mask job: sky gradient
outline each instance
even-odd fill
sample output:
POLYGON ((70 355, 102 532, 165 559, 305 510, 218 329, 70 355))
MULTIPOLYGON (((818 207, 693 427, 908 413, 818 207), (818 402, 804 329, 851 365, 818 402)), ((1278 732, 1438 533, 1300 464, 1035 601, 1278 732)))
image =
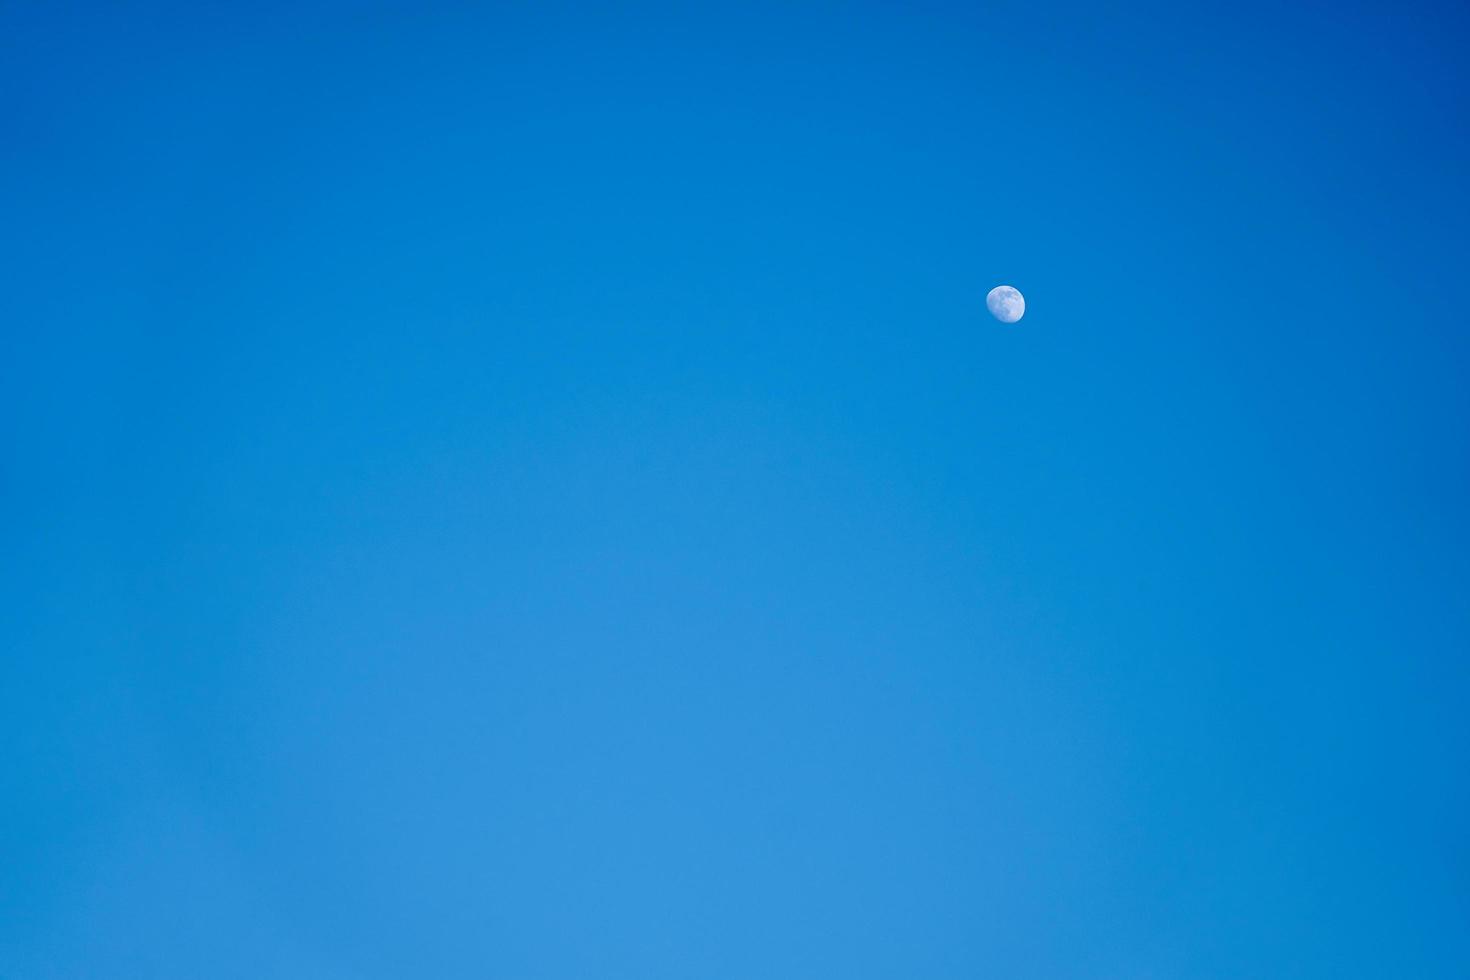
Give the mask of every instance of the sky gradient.
POLYGON ((1033 978, 1457 978, 1470 975, 1470 391, 1467 10, 1462 4, 885 4, 55 3, 0 5, 0 738, 0 975, 9 978, 1033 978), (983 300, 1001 282, 1027 296, 1020 324, 996 324, 983 300))

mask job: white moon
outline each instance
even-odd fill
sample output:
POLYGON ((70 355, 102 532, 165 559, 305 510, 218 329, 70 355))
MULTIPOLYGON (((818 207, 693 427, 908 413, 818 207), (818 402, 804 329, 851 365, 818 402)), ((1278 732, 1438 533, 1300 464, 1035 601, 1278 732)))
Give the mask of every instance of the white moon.
POLYGON ((1019 321, 1025 313, 1025 301, 1023 295, 1016 289, 1008 285, 994 287, 987 295, 986 304, 989 311, 1000 322, 1010 324, 1019 321))

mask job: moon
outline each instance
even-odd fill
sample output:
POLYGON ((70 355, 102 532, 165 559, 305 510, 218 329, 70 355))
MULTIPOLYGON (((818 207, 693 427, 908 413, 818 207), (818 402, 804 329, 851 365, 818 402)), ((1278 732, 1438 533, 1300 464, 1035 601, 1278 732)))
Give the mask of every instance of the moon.
POLYGON ((994 288, 987 294, 986 303, 989 312, 1000 322, 1008 324, 1015 323, 1023 317, 1025 310, 1025 301, 1023 296, 1014 286, 1002 285, 994 288))

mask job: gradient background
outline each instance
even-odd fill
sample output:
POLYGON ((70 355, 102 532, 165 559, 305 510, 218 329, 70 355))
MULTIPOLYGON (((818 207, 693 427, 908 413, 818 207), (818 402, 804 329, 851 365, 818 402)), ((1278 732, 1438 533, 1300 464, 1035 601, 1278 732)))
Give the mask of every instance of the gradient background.
POLYGON ((1456 978, 1470 975, 1470 337, 1466 336, 1469 10, 1461 3, 737 4, 5 3, 0 8, 0 614, 0 977, 10 978, 1456 978), (1003 281, 1024 290, 1029 314, 1010 329, 985 316, 984 292, 1003 281))

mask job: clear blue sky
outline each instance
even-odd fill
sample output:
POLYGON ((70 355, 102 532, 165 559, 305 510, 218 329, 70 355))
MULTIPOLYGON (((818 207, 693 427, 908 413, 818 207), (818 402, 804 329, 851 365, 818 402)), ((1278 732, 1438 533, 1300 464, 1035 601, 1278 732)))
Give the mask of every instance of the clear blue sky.
POLYGON ((54 3, 0 7, 0 740, 0 977, 793 979, 1470 977, 1470 392, 1467 8, 1449 3, 848 4, 54 3), (1002 282, 1027 294, 1026 319, 1006 328, 985 315, 985 291, 1002 282))

